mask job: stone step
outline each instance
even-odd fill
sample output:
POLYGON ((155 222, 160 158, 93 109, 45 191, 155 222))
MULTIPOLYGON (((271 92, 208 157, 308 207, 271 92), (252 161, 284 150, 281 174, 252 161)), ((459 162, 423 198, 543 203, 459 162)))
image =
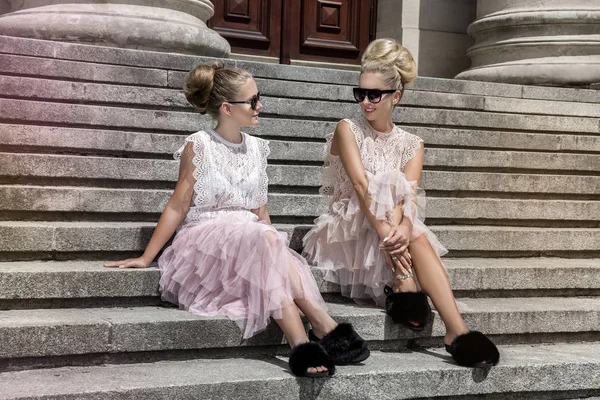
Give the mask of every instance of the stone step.
MULTIPOLYGON (((151 153, 156 156, 169 157, 184 144, 184 138, 179 135, 169 135, 117 132, 116 133, 87 131, 64 131, 65 128, 46 128, 57 131, 50 136, 41 135, 47 130, 29 126, 0 125, 0 144, 15 146, 15 150, 19 151, 23 145, 35 147, 36 151, 53 152, 59 151, 66 152, 80 151, 104 154, 108 151, 113 154, 151 153)), ((425 148, 424 166, 448 168, 454 167, 467 168, 488 168, 510 170, 600 171, 600 154, 592 154, 491 150, 444 148, 425 148)), ((324 144, 317 142, 271 139, 270 144, 271 153, 269 159, 275 161, 324 162, 324 144)))
MULTIPOLYGON (((183 79, 172 89, 139 87, 102 83, 78 82, 0 75, 0 92, 4 97, 53 101, 60 101, 124 105, 143 107, 184 108, 191 109, 181 90, 183 79)), ((401 104, 406 107, 447 108, 521 114, 537 114, 590 117, 600 117, 600 109, 596 104, 524 99, 512 99, 499 97, 416 91, 406 91, 401 104)), ((258 79, 257 84, 263 95, 264 112, 269 113, 270 107, 278 97, 309 99, 353 103, 352 87, 347 86, 316 84, 301 82, 278 81, 267 79, 258 79)))
MULTIPOLYGON (((162 189, 99 188, 95 187, 0 185, 0 211, 17 212, 39 212, 60 213, 71 212, 101 214, 108 218, 112 214, 128 214, 138 219, 140 214, 152 214, 156 217, 162 212, 173 190, 162 189)), ((498 223, 508 225, 523 221, 531 221, 531 225, 535 225, 536 221, 557 221, 563 226, 565 221, 600 221, 600 201, 576 200, 502 199, 484 198, 428 197, 427 202, 427 221, 437 220, 479 223, 494 220, 498 223)), ((316 217, 327 211, 326 198, 317 194, 300 194, 270 193, 268 203, 270 215, 293 218, 302 217, 316 217)))
MULTIPOLYGON (((120 301, 131 298, 158 297, 159 269, 155 266, 144 269, 126 269, 104 268, 101 261, 35 261, 33 262, 0 262, 0 309, 3 303, 15 305, 16 300, 20 302, 19 308, 33 308, 27 305, 33 300, 78 299, 91 299, 116 298, 120 301)), ((491 291, 499 297, 514 297, 515 293, 522 295, 538 297, 547 294, 554 296, 562 292, 579 293, 588 293, 600 291, 600 276, 597 272, 600 267, 600 259, 521 258, 511 259, 458 258, 443 258, 451 284, 455 291, 473 293, 480 296, 491 291)), ((339 287, 323 280, 322 270, 313 267, 313 272, 322 293, 339 293, 339 287)))
MULTIPOLYGON (((91 354, 183 350, 275 345, 282 344, 282 336, 276 324, 247 341, 241 341, 241 332, 236 323, 224 317, 200 317, 186 311, 170 307, 153 307, 19 310, 0 311, 0 358, 4 359, 91 354)), ((503 298, 478 299, 458 298, 459 308, 470 329, 483 331, 488 335, 514 337, 513 344, 522 341, 516 335, 560 335, 562 341, 568 341, 571 333, 575 339, 582 333, 597 334, 600 326, 600 298, 503 298)), ((328 303, 329 312, 336 321, 350 321, 362 336, 368 341, 388 341, 415 338, 443 337, 445 333, 444 325, 436 313, 431 327, 418 334, 400 325, 395 325, 381 309, 373 307, 358 307, 351 304, 328 303)))
POLYGON ((291 400, 300 399, 348 399, 349 393, 355 398, 370 400, 441 398, 454 399, 482 398, 487 395, 505 399, 528 398, 545 399, 586 398, 599 395, 597 382, 600 378, 600 354, 597 343, 580 344, 500 346, 501 363, 488 373, 454 365, 447 354, 440 349, 433 349, 399 353, 374 351, 364 365, 338 367, 334 377, 325 380, 299 379, 289 373, 286 358, 239 358, 173 361, 139 364, 117 364, 87 367, 69 367, 0 373, 0 399, 56 399, 75 398, 83 400, 115 398, 242 399, 256 400, 271 399, 291 400))
POLYGON ((0 53, 0 74, 33 76, 40 78, 61 79, 111 84, 119 84, 152 87, 169 87, 169 71, 164 69, 149 67, 137 67, 81 62, 34 56, 26 56, 0 53))
MULTIPOLYGON (((36 252, 40 257, 49 258, 54 254, 88 252, 100 252, 105 255, 110 252, 143 252, 156 224, 148 222, 48 222, 0 221, 0 254, 11 261, 21 259, 21 253, 36 252)), ((600 230, 593 228, 549 228, 482 226, 461 226, 435 225, 430 227, 450 252, 471 252, 498 256, 497 252, 502 252, 501 257, 528 254, 570 256, 575 255, 579 252, 593 253, 598 251, 597 245, 600 241, 600 230)), ((310 225, 275 224, 276 228, 288 234, 290 238, 290 246, 297 251, 301 249, 301 242, 310 225)))
MULTIPOLYGON (((34 154, 0 153, 0 176, 9 177, 18 177, 22 181, 35 178, 80 179, 113 181, 161 182, 175 182, 178 174, 177 162, 173 160, 116 158, 85 156, 34 154)), ((580 195, 597 195, 600 191, 600 176, 497 173, 475 172, 438 171, 427 170, 423 172, 420 184, 425 190, 507 193, 538 193, 580 195)), ((316 188, 320 186, 320 175, 321 167, 306 165, 269 165, 267 169, 270 185, 316 188)))
MULTIPOLYGON (((0 99, 0 122, 19 122, 55 124, 67 125, 71 127, 98 126, 105 128, 128 129, 151 129, 155 131, 176 132, 192 132, 211 124, 210 117, 187 111, 159 110, 88 105, 13 99, 0 99)), ((461 110, 397 107, 393 117, 394 121, 403 124, 415 124, 444 127, 467 128, 480 128, 537 131, 554 133, 561 132, 596 134, 600 132, 600 118, 509 114, 461 110)), ((359 112, 356 104, 280 98, 270 98, 265 100, 265 108, 269 114, 284 117, 336 120, 355 117, 359 112)))
MULTIPOLYGON (((420 186, 426 190, 445 191, 483 192, 492 193, 529 193, 568 194, 572 195, 583 194, 595 195, 600 193, 600 179, 596 176, 524 174, 473 172, 437 171, 425 170, 421 176, 420 186)), ((277 165, 270 165, 268 169, 270 185, 320 187, 319 167, 307 166, 277 165)))
MULTIPOLYGON (((19 146, 30 146, 38 148, 45 148, 49 151, 93 152, 167 154, 177 150, 184 141, 185 133, 173 134, 87 129, 31 125, 0 124, 0 145, 19 146)), ((516 150, 536 158, 536 152, 577 152, 600 153, 600 135, 547 134, 439 128, 416 126, 403 126, 406 130, 423 138, 426 144, 426 152, 434 151, 428 146, 445 147, 455 147, 483 149, 516 150)), ((263 118, 258 128, 246 127, 245 131, 251 134, 271 138, 271 147, 276 146, 278 141, 303 140, 303 144, 309 144, 305 140, 323 140, 325 135, 335 129, 335 122, 263 118)), ((322 161, 322 150, 312 156, 322 161)), ((544 167, 553 170, 556 160, 544 167)), ((274 158, 277 151, 273 148, 274 158)))
MULTIPOLYGON (((213 59, 193 56, 127 49, 109 48, 69 43, 64 43, 22 38, 0 36, 2 47, 2 72, 23 74, 24 70, 31 70, 30 75, 37 76, 61 77, 96 81, 102 81, 103 76, 109 77, 110 82, 116 81, 111 77, 114 73, 110 66, 133 67, 125 76, 132 75, 146 84, 154 86, 179 85, 183 74, 197 64, 213 59), (138 70, 157 70, 162 73, 158 76, 147 77, 143 80, 138 77, 138 70), (54 68, 45 68, 46 64, 39 65, 39 61, 49 59, 56 63, 54 68), (92 73, 86 67, 90 62, 93 66, 92 73)), ((409 86, 411 90, 497 96, 504 97, 598 103, 600 99, 600 92, 593 90, 529 86, 421 77, 415 83, 409 86)), ((246 61, 224 60, 227 62, 249 70, 257 77, 270 79, 347 85, 354 86, 358 80, 359 73, 353 71, 282 65, 246 61)))

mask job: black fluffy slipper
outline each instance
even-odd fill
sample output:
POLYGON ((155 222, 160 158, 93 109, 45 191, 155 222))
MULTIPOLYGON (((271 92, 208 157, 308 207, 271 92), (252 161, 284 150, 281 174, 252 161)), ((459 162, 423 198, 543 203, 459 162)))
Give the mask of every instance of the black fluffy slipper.
POLYGON ((422 292, 405 292, 395 293, 392 288, 386 285, 384 291, 386 295, 386 312, 392 319, 395 323, 399 323, 414 331, 422 331, 431 320, 431 309, 428 302, 426 294, 422 292))
POLYGON ((299 377, 322 378, 333 375, 335 371, 335 366, 325 349, 318 343, 308 342, 296 346, 293 348, 289 358, 289 364, 290 368, 294 374, 299 377), (317 367, 320 366, 325 366, 328 370, 323 372, 313 373, 307 372, 307 369, 313 367, 317 367))
POLYGON ((450 353, 458 365, 467 367, 490 368, 498 363, 500 355, 498 349, 490 339, 482 333, 477 331, 472 331, 466 334, 460 335, 454 339, 451 345, 445 345, 447 353, 450 353))
POLYGON ((341 323, 335 328, 320 340, 315 334, 311 328, 308 335, 310 340, 320 344, 327 352, 335 365, 345 365, 359 363, 367 359, 370 355, 370 351, 366 342, 354 329, 350 323, 341 323))

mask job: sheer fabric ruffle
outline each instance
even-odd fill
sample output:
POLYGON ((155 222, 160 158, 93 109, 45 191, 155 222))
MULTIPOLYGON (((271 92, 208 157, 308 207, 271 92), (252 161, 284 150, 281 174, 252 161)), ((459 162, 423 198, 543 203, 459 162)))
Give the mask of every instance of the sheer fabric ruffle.
MULTIPOLYGON (((361 209, 358 198, 355 193, 349 198, 333 203, 329 213, 323 214, 315 221, 315 225, 304 238, 304 254, 311 263, 316 264, 318 268, 324 270, 326 280, 340 285, 342 295, 352 298, 359 303, 373 301, 382 308, 385 304, 384 286, 392 284, 392 275, 387 265, 385 253, 379 249, 380 238, 361 209)), ((404 217, 409 218, 413 224, 411 235, 412 240, 424 235, 429 241, 439 258, 448 252, 430 229, 424 225, 426 199, 424 191, 417 188, 416 182, 410 182, 402 172, 392 171, 373 174, 365 171, 368 181, 368 191, 371 198, 370 211, 379 220, 389 220, 393 209, 402 201, 404 217)))
POLYGON ((286 246, 287 234, 276 231, 272 226, 257 221, 256 216, 249 212, 232 212, 231 214, 186 224, 177 233, 171 245, 163 253, 158 262, 161 273, 160 288, 163 299, 193 313, 203 316, 227 316, 241 327, 245 340, 267 327, 270 317, 280 319, 282 307, 293 304, 295 298, 307 299, 317 307, 327 310, 309 266, 303 258, 286 246))

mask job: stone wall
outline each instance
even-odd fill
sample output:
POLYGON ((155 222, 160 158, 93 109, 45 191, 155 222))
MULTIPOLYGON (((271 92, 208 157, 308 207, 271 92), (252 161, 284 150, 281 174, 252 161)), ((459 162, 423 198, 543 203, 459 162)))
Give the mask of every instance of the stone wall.
POLYGON ((379 0, 377 38, 390 37, 398 40, 411 51, 417 62, 419 75, 433 77, 452 77, 468 68, 470 64, 467 54, 467 49, 473 44, 473 40, 467 35, 467 27, 475 19, 476 5, 476 0, 379 0))

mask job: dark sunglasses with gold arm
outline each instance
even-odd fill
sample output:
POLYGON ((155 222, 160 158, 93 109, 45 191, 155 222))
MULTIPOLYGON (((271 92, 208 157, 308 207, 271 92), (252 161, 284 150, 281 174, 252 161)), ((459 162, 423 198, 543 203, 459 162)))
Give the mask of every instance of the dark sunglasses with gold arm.
POLYGON ((368 98, 369 102, 375 104, 381 101, 384 94, 393 93, 397 91, 397 89, 390 89, 386 90, 376 89, 368 89, 357 87, 353 88, 353 94, 355 99, 358 103, 362 102, 366 98, 368 98))
POLYGON ((242 101, 228 101, 228 103, 235 104, 250 104, 252 110, 256 111, 257 106, 259 101, 260 101, 260 92, 257 93, 257 94, 253 96, 250 100, 242 101))

